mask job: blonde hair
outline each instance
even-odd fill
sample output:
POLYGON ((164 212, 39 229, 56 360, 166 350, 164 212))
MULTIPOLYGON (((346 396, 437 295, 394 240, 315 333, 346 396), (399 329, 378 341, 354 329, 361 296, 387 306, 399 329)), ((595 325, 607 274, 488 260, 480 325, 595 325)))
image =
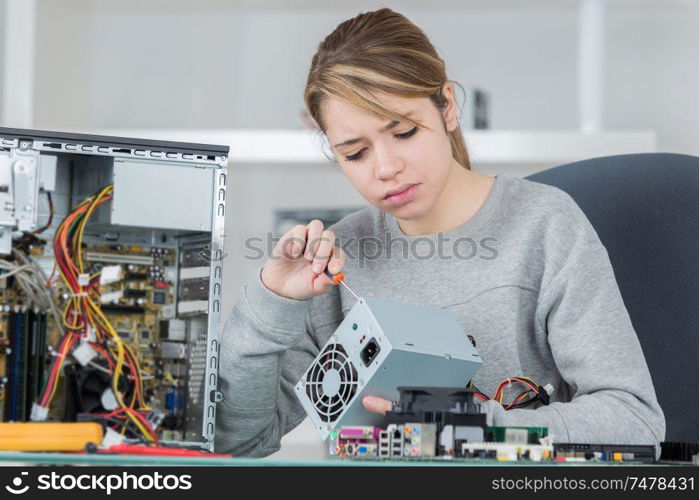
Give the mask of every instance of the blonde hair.
MULTIPOLYGON (((429 97, 440 111, 447 105, 445 90, 447 84, 452 83, 446 76, 445 64, 423 31, 404 16, 387 8, 361 14, 340 24, 320 44, 312 60, 304 94, 304 100, 309 113, 321 130, 326 131, 319 108, 324 97, 334 97, 391 120, 405 121, 414 125, 418 123, 387 108, 372 94, 376 91, 408 98, 429 97)), ((459 126, 449 134, 453 158, 463 167, 470 170, 470 162, 461 130, 459 126)))

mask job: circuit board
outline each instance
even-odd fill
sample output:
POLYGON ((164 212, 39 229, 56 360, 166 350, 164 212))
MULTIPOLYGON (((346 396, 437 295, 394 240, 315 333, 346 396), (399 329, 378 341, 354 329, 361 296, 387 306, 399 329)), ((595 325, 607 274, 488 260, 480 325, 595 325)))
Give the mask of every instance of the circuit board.
POLYGON ((417 423, 391 424, 384 428, 371 426, 345 426, 331 434, 328 443, 328 452, 331 457, 339 459, 378 461, 425 461, 544 462, 602 462, 649 463, 655 460, 654 446, 630 445, 601 445, 554 443, 546 428, 516 427, 487 427, 483 429, 467 426, 453 428, 432 423, 417 423))
MULTIPOLYGON (((187 371, 187 334, 185 321, 175 318, 177 249, 150 246, 97 243, 87 243, 83 250, 85 267, 92 276, 108 270, 112 278, 98 288, 102 311, 124 344, 133 352, 141 370, 144 400, 157 415, 160 439, 176 441, 184 439, 184 417, 187 371)), ((0 408, 3 421, 30 421, 33 403, 38 400, 45 385, 50 362, 62 335, 55 315, 33 309, 22 290, 12 284, 13 277, 2 278, 0 273, 0 408)), ((78 414, 104 410, 103 394, 109 385, 104 366, 90 359, 83 367, 76 363, 66 366, 48 414, 48 421, 78 420, 78 414)), ((68 289, 56 275, 49 243, 33 245, 28 254, 49 273, 54 270, 50 292, 59 310, 63 310, 69 299, 68 289)))

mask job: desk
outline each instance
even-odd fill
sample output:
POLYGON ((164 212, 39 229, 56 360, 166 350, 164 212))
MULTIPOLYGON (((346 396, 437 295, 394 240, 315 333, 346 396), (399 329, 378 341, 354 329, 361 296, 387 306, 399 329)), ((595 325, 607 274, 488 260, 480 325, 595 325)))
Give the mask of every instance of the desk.
MULTIPOLYGON (((51 453, 29 452, 0 452, 0 466, 35 465, 80 465, 103 466, 207 466, 230 467, 364 467, 488 467, 540 467, 544 467, 637 466, 643 467, 650 464, 627 462, 499 462, 495 460, 477 459, 433 460, 402 460, 394 461, 384 460, 332 459, 320 461, 299 461, 252 458, 161 457, 94 454, 51 453)), ((674 462, 665 462, 651 465, 697 467, 693 464, 674 462)))

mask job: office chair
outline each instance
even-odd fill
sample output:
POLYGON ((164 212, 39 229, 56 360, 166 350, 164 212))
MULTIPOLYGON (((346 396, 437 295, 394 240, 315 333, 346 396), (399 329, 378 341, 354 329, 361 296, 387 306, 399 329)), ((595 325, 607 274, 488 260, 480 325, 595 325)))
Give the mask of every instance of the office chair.
POLYGON ((608 252, 621 293, 644 352, 658 398, 666 419, 666 442, 699 442, 699 157, 677 154, 654 153, 622 155, 590 159, 560 166, 529 176, 530 180, 557 187, 565 191, 575 200, 591 222, 608 252))

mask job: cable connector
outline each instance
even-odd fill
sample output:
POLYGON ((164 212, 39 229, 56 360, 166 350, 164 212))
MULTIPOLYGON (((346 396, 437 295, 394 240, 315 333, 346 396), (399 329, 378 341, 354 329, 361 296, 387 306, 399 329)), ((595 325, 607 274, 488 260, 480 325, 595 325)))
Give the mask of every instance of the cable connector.
POLYGON ((118 303, 119 299, 123 296, 123 290, 117 290, 113 291, 102 293, 100 297, 100 302, 103 304, 118 303))
POLYGON ((83 367, 87 365, 90 361, 96 357, 98 353, 86 342, 81 342, 78 347, 73 350, 72 353, 73 358, 83 367))
POLYGON ((111 266, 105 266, 101 269, 100 278, 100 285, 103 286, 120 281, 122 278, 122 265, 113 265, 111 266))
POLYGON ((105 433, 102 442, 98 448, 104 449, 109 448, 116 445, 122 444, 125 440, 124 436, 107 426, 105 429, 105 433))
POLYGON ((44 407, 35 402, 34 402, 31 409, 30 420, 34 422, 38 422, 45 421, 48 415, 49 409, 48 407, 44 407))
POLYGON ((553 393, 554 392, 554 388, 550 383, 545 385, 539 393, 539 398, 542 404, 547 405, 550 403, 550 397, 553 393))

